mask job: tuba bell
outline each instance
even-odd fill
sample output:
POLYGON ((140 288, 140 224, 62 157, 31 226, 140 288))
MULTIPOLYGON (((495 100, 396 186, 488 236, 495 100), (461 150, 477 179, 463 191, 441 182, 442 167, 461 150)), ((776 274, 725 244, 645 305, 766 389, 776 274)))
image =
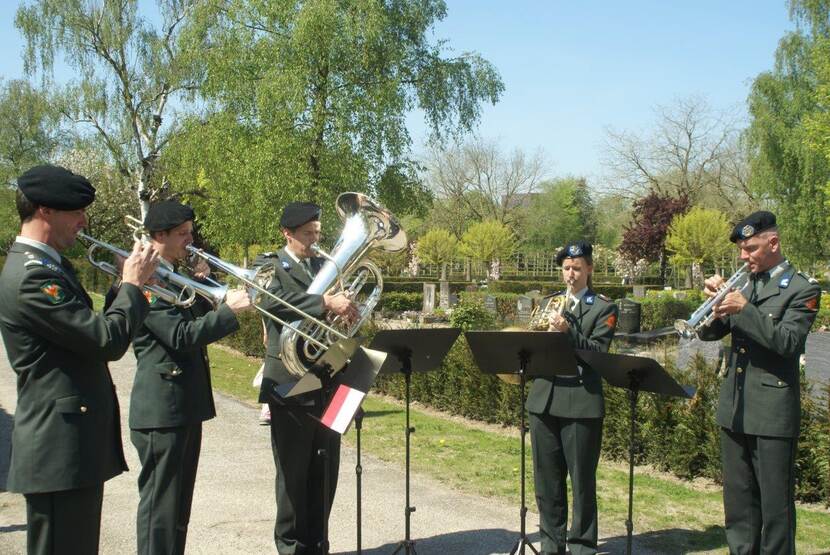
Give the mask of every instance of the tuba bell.
POLYGON ((353 337, 370 315, 380 298, 384 286, 380 269, 367 257, 373 249, 380 249, 390 252, 400 251, 407 246, 406 234, 392 214, 364 194, 353 192, 339 194, 336 203, 336 211, 345 224, 341 234, 331 252, 326 252, 318 246, 311 247, 317 255, 325 259, 325 263, 315 277, 306 292, 310 294, 344 294, 358 305, 358 318, 352 322, 345 322, 340 316, 330 315, 326 317, 326 327, 310 317, 298 320, 283 328, 279 339, 282 360, 289 373, 297 377, 302 377, 326 351, 321 345, 330 346, 343 336, 353 337), (372 287, 368 293, 363 290, 368 284, 372 287))

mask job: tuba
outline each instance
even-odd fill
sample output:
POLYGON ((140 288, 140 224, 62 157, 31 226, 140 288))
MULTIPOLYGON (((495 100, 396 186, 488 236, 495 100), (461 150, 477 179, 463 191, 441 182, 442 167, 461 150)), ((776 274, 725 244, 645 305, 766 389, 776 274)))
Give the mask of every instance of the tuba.
POLYGON ((380 249, 389 252, 398 252, 407 246, 406 234, 391 213, 364 194, 352 192, 346 192, 339 195, 336 201, 336 211, 345 224, 341 234, 331 252, 326 252, 318 246, 312 247, 315 253, 325 259, 325 263, 313 280, 306 292, 310 294, 344 294, 358 305, 359 317, 353 322, 345 322, 340 316, 330 315, 326 318, 326 326, 311 318, 300 319, 283 328, 279 340, 282 361, 290 374, 300 378, 314 365, 326 350, 322 345, 329 346, 338 341, 342 336, 353 337, 370 315, 380 298, 384 286, 380 269, 368 257, 371 250, 380 249), (364 291, 368 284, 370 291, 364 291))

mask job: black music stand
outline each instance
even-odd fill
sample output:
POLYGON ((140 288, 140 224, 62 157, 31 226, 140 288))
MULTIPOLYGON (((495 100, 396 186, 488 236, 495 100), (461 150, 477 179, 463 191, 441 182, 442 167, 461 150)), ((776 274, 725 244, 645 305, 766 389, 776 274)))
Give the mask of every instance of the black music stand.
POLYGON ((520 520, 520 536, 510 553, 512 555, 525 554, 525 547, 529 547, 533 553, 539 553, 529 540, 526 533, 525 449, 527 428, 525 421, 525 388, 527 377, 552 377, 556 375, 576 375, 578 371, 573 349, 570 344, 567 334, 559 332, 531 331, 472 331, 464 333, 476 362, 482 372, 489 374, 518 374, 520 381, 520 435, 521 439, 520 484, 521 497, 520 520))
MULTIPOLYGON (((369 391, 382 365, 389 356, 385 353, 361 347, 366 338, 352 338, 342 340, 332 345, 320 359, 300 380, 281 386, 276 386, 272 389, 278 395, 283 391, 282 397, 290 397, 314 391, 318 392, 320 405, 327 408, 331 401, 330 397, 333 387, 342 384, 365 393, 369 391)), ((321 458, 324 470, 324 477, 322 506, 323 538, 318 546, 324 555, 328 555, 329 551, 328 513, 330 480, 328 460, 329 455, 326 449, 319 449, 316 454, 321 458)), ((359 431, 362 420, 362 413, 359 408, 355 418, 359 442, 359 431)), ((312 416, 321 426, 325 425, 320 419, 312 416)))
POLYGON ((632 551, 634 451, 636 420, 636 409, 639 392, 642 391, 677 397, 692 398, 693 391, 678 384, 661 365, 651 358, 628 355, 604 353, 594 351, 576 350, 577 357, 599 373, 612 386, 627 389, 630 403, 629 477, 628 506, 626 553, 630 555, 632 551))
POLYGON ((415 372, 426 372, 439 367, 462 330, 456 328, 423 328, 417 329, 382 330, 377 333, 370 344, 370 348, 390 353, 380 371, 382 373, 400 372, 404 374, 405 384, 405 412, 406 416, 405 441, 405 539, 398 543, 393 555, 402 550, 407 555, 416 553, 414 540, 411 539, 411 513, 415 511, 415 507, 410 505, 410 436, 416 429, 410 426, 410 396, 411 374, 415 372))

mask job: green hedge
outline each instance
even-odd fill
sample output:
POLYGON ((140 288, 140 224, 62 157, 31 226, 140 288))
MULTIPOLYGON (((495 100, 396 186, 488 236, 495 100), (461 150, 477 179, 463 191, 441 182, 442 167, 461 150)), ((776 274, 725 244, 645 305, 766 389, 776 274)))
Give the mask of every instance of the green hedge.
POLYGON ((384 291, 376 308, 385 312, 420 311, 423 305, 423 292, 393 291, 384 291))

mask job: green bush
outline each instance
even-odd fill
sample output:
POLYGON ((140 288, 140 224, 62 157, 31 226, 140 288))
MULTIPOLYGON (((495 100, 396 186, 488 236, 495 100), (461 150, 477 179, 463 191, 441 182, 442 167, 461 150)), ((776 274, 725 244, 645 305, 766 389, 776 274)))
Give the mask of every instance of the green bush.
POLYGON ((692 292, 682 299, 675 298, 667 292, 656 295, 648 295, 644 298, 633 299, 641 305, 641 330, 653 330, 673 325, 674 321, 678 319, 688 319, 691 314, 702 302, 699 295, 692 292))
POLYGON ((247 311, 237 315, 240 325, 240 329, 236 332, 220 340, 220 343, 243 353, 248 356, 260 357, 264 357, 265 353, 265 348, 263 344, 263 333, 262 318, 259 311, 247 311))
POLYGON ((483 305, 485 297, 491 296, 495 299, 496 305, 496 322, 500 324, 511 323, 515 321, 516 316, 518 299, 521 295, 514 293, 497 293, 482 291, 475 292, 465 292, 460 295, 460 302, 468 302, 477 303, 483 305))
POLYGON ((450 326, 460 328, 464 331, 475 330, 484 330, 493 329, 496 323, 493 315, 485 308, 483 303, 478 298, 462 297, 462 300, 454 308, 450 320, 450 326))
POLYGON ((393 291, 387 292, 385 291, 381 296, 380 300, 377 307, 385 312, 399 312, 417 310, 421 310, 423 303, 423 294, 419 292, 393 291))

